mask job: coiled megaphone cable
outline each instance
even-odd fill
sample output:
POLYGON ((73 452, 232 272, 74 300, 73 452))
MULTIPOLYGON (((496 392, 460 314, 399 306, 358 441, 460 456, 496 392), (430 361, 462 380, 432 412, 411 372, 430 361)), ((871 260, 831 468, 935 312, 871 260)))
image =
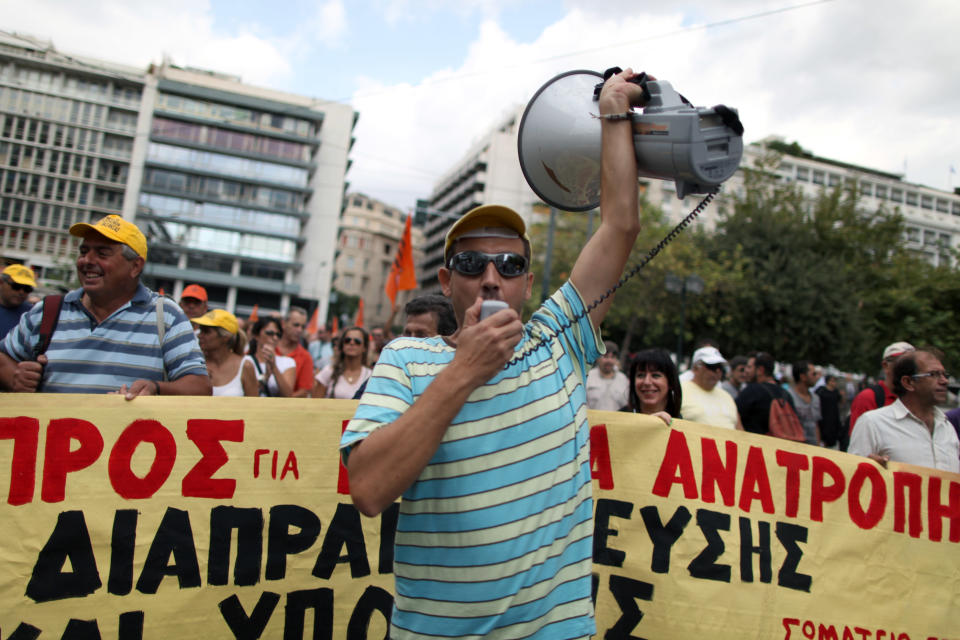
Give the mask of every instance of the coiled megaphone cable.
POLYGON ((610 297, 629 280, 640 272, 655 257, 702 213, 718 193, 719 187, 706 194, 699 204, 676 225, 670 230, 665 237, 650 250, 642 260, 627 271, 614 286, 592 302, 581 312, 571 318, 564 318, 557 329, 547 329, 545 334, 539 337, 537 343, 525 349, 506 363, 504 368, 517 363, 528 357, 542 347, 547 345, 562 332, 565 331, 610 297))

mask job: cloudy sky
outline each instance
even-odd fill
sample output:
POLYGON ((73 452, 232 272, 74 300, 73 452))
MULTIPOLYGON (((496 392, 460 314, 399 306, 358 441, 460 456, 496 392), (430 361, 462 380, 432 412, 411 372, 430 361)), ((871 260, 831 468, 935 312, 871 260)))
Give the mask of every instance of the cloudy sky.
POLYGON ((249 83, 351 104, 360 112, 349 179, 353 188, 405 209, 429 193, 435 181, 470 149, 471 142, 555 74, 568 70, 632 66, 667 80, 697 105, 725 104, 739 108, 749 142, 775 133, 821 156, 904 175, 906 180, 944 189, 960 186, 960 84, 958 80, 960 3, 955 0, 661 0, 273 0, 0 0, 0 29, 50 39, 59 50, 142 67, 168 56, 174 63, 228 72, 249 83))

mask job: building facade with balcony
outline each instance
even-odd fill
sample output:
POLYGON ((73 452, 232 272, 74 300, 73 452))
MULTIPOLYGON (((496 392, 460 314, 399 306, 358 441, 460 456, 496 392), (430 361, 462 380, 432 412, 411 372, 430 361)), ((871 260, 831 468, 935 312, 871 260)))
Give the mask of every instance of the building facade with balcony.
MULTIPOLYGON (((774 170, 779 180, 797 185, 807 197, 814 198, 823 190, 843 186, 857 185, 861 206, 866 212, 875 212, 882 208, 889 212, 898 211, 904 218, 904 245, 934 265, 954 265, 952 252, 960 249, 960 193, 941 190, 904 180, 902 175, 855 165, 838 160, 820 157, 801 149, 797 144, 787 144, 780 136, 771 136, 745 146, 742 166, 755 167, 766 154, 773 152, 780 155, 780 163, 774 170)), ((652 204, 659 205, 671 221, 678 222, 698 204, 702 196, 693 195, 678 200, 673 183, 659 180, 642 180, 641 184, 647 198, 652 204)), ((739 170, 722 188, 720 195, 698 218, 696 224, 708 231, 714 230, 722 212, 733 206, 733 196, 743 193, 743 174, 739 170)))
POLYGON ((141 71, 107 63, 94 63, 57 52, 47 43, 0 33, 0 260, 0 267, 16 261, 33 267, 41 287, 50 288, 74 281, 75 240, 67 233, 71 224, 99 219, 107 214, 122 214, 145 82, 141 71))
POLYGON ((418 264, 421 286, 425 292, 440 293, 437 271, 443 264, 443 250, 447 230, 456 219, 475 207, 486 204, 500 204, 514 209, 529 223, 534 219, 536 210, 543 210, 540 200, 528 186, 521 171, 517 148, 517 132, 523 112, 522 108, 510 112, 493 128, 476 142, 453 168, 438 181, 427 201, 431 211, 441 212, 445 215, 428 215, 424 227, 424 260, 418 264))
POLYGON ((338 224, 357 113, 349 106, 247 85, 237 77, 162 63, 142 72, 60 54, 50 44, 19 37, 4 36, 0 53, 0 217, 2 259, 30 264, 41 275, 64 276, 72 270, 74 244, 65 231, 71 223, 115 213, 135 221, 147 235, 150 252, 143 276, 150 285, 178 299, 184 285, 195 282, 207 288, 211 304, 247 316, 255 305, 265 312, 282 311, 295 303, 326 316, 338 224), (54 241, 42 224, 53 225, 54 241), (43 167, 37 157, 31 147, 39 147, 43 167))
MULTIPOLYGON (((346 196, 341 216, 335 270, 334 291, 364 299, 364 318, 366 326, 371 327, 384 324, 390 315, 391 305, 385 290, 386 281, 397 252, 399 243, 405 228, 407 213, 360 193, 351 193, 346 196)), ((423 259, 423 231, 414 225, 411 231, 411 242, 419 283, 424 275, 420 267, 423 259)), ((420 291, 399 293, 397 299, 398 307, 413 295, 419 295, 420 291)), ((402 322, 402 311, 397 314, 395 323, 402 322)))

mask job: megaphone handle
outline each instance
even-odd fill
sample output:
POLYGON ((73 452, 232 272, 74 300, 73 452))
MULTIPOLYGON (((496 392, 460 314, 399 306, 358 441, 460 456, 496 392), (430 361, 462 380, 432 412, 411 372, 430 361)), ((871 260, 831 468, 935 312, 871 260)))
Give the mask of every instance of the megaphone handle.
MULTIPOLYGON (((651 94, 647 86, 648 78, 646 72, 642 72, 627 81, 638 85, 642 88, 643 94, 643 99, 644 103, 649 102, 651 98, 651 94)), ((616 66, 607 69, 603 75, 603 81, 595 85, 593 99, 598 102, 600 93, 605 82, 612 76, 622 72, 621 68, 616 66)))

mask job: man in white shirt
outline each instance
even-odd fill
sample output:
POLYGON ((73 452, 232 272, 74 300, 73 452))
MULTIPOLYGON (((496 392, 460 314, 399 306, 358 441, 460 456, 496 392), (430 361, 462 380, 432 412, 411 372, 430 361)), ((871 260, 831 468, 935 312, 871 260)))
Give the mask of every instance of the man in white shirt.
POLYGON ((629 400, 629 381, 626 375, 619 370, 618 348, 615 342, 609 340, 604 342, 606 353, 597 360, 596 365, 587 375, 586 386, 587 404, 590 409, 617 411, 626 406, 629 400))
POLYGON ((901 355, 893 365, 893 389, 898 398, 893 404, 864 413, 858 420, 852 434, 848 452, 871 458, 883 466, 890 460, 960 473, 960 441, 954 429, 938 406, 946 401, 948 377, 941 362, 942 354, 935 350, 922 349, 901 355))
POLYGON ((710 425, 733 429, 742 430, 736 404, 732 396, 719 386, 726 361, 716 347, 706 346, 696 350, 692 358, 692 379, 688 381, 681 381, 682 395, 681 415, 683 419, 710 425))

